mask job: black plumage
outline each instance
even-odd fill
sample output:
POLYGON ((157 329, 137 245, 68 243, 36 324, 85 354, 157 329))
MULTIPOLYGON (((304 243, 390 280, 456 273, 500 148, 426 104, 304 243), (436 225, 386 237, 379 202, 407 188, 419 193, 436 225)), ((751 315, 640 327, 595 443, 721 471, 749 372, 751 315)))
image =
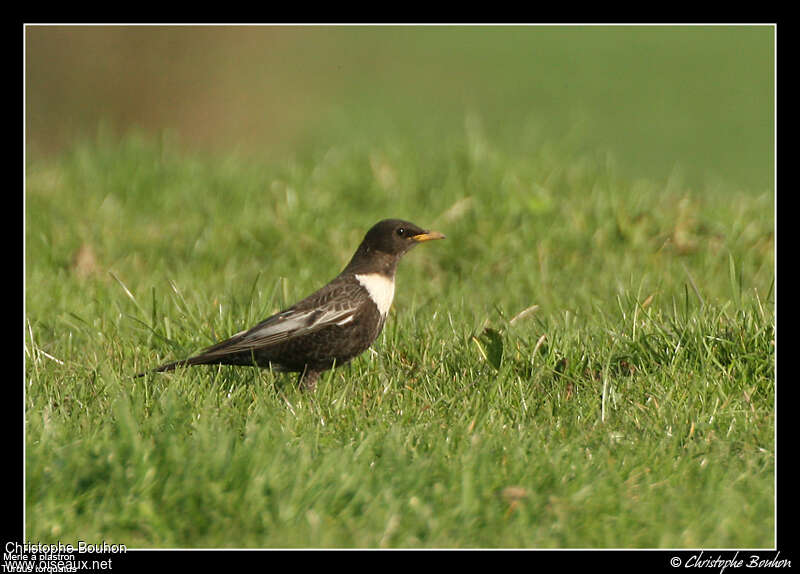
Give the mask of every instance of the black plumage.
POLYGON ((157 367, 154 372, 167 371, 182 366, 217 364, 255 366, 283 371, 300 373, 298 380, 305 388, 313 388, 321 372, 346 363, 366 350, 381 332, 394 294, 394 276, 399 259, 413 247, 424 241, 445 238, 441 233, 424 230, 407 221, 388 219, 375 224, 367 233, 349 263, 337 277, 320 289, 287 309, 275 314, 256 325, 206 349, 197 355, 157 367))

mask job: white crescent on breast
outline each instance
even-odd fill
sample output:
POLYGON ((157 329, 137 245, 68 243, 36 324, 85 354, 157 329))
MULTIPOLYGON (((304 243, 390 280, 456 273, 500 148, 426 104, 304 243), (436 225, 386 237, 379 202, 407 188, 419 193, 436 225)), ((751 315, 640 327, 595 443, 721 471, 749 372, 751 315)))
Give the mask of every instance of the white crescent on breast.
POLYGON ((370 273, 368 274, 356 274, 355 277, 368 292, 370 297, 376 305, 381 316, 385 317, 391 306, 393 299, 395 286, 393 278, 386 277, 385 275, 377 273, 370 273))

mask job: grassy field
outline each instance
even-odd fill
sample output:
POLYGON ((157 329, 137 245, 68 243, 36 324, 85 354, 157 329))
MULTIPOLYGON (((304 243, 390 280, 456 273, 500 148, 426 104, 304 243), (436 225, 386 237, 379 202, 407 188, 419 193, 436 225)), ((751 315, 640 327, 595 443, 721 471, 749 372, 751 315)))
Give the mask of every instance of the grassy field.
POLYGON ((179 153, 169 140, 130 136, 120 142, 102 137, 28 166, 26 198, 26 537, 43 542, 103 541, 137 547, 622 547, 771 547, 774 540, 774 195, 720 186, 692 190, 677 171, 661 182, 622 177, 608 153, 577 153, 567 145, 524 138, 509 145, 486 136, 478 117, 469 116, 462 129, 431 145, 401 138, 384 145, 357 143, 307 151, 281 162, 179 153), (399 265, 397 295, 386 328, 372 350, 322 379, 315 394, 300 392, 289 377, 247 368, 195 368, 133 380, 133 373, 184 356, 246 327, 319 287, 339 272, 372 222, 398 216, 444 232, 448 239, 416 249, 399 265))

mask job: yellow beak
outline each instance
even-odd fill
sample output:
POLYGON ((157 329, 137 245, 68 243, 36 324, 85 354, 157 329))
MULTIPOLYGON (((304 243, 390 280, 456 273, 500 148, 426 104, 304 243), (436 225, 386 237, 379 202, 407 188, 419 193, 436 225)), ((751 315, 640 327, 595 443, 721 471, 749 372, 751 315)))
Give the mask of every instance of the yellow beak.
POLYGON ((423 242, 432 240, 443 239, 447 236, 439 232, 435 231, 431 231, 413 236, 410 238, 417 242, 423 242))

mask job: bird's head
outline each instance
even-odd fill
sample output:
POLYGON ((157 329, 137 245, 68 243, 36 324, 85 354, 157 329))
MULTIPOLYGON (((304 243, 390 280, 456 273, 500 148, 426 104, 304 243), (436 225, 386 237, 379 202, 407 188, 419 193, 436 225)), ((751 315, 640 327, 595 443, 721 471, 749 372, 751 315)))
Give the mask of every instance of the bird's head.
POLYGON ((375 224, 367 233, 363 242, 372 250, 396 256, 400 256, 420 243, 432 240, 446 238, 441 232, 425 230, 410 222, 397 219, 386 219, 375 224))
POLYGON ((386 219, 377 223, 367 232, 350 265, 362 266, 374 262, 379 265, 390 267, 392 275, 398 259, 415 246, 427 241, 446 238, 441 232, 426 230, 410 222, 398 219, 386 219))

